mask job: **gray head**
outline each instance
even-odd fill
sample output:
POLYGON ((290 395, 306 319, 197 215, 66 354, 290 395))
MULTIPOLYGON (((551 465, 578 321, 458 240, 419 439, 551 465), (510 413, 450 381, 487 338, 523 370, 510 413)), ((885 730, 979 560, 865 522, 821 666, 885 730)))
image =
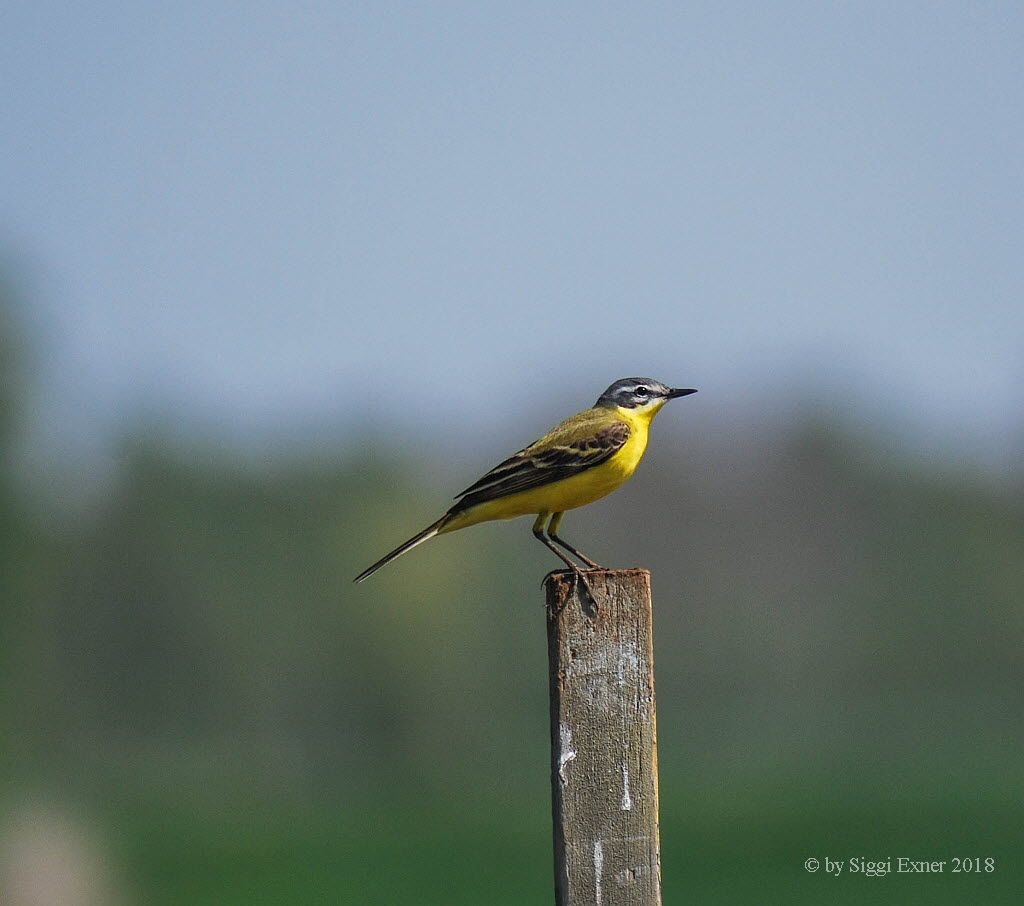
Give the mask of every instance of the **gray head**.
POLYGON ((632 377, 616 380, 599 398, 595 406, 610 407, 619 407, 633 409, 642 409, 650 407, 656 410, 669 400, 697 392, 693 389, 674 389, 656 380, 649 378, 632 377))

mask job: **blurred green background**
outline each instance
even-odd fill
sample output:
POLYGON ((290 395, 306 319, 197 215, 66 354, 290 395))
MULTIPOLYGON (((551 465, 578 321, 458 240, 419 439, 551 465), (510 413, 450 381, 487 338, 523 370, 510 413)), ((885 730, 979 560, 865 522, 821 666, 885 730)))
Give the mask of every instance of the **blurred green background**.
POLYGON ((14 4, 2 17, 7 44, 0 61, 0 588, 0 904, 10 906, 550 903, 552 899, 545 622, 540 578, 558 564, 520 520, 438 538, 356 587, 352 576, 442 513, 453 494, 621 377, 640 374, 701 391, 660 414, 644 464, 624 490, 566 519, 565 536, 601 562, 653 571, 665 902, 716 904, 1017 902, 1024 868, 1024 369, 1023 7, 1007 4, 430 3, 167 4, 14 4), (942 875, 850 875, 849 860, 946 860, 942 875), (847 864, 839 878, 804 870, 810 857, 847 864), (982 859, 982 872, 952 874, 954 859, 982 859))

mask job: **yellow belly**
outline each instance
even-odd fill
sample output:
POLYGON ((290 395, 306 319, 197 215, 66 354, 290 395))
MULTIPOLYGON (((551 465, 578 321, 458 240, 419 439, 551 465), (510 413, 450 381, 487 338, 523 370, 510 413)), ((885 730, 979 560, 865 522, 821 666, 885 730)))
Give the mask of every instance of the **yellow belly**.
POLYGON ((583 472, 541 487, 515 493, 503 498, 482 503, 457 515, 439 531, 445 533, 487 521, 516 518, 525 515, 561 512, 580 507, 600 499, 616 489, 630 477, 643 455, 647 441, 646 425, 635 426, 628 440, 618 452, 607 461, 583 472))

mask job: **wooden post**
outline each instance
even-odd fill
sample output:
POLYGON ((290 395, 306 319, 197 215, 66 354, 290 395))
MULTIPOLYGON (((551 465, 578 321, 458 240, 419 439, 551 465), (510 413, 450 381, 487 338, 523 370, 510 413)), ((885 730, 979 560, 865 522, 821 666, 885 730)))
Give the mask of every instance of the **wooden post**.
POLYGON ((580 588, 573 592, 572 572, 553 572, 546 581, 548 622, 556 906, 661 906, 661 893, 656 736, 650 574, 642 569, 586 572, 595 602, 580 588))

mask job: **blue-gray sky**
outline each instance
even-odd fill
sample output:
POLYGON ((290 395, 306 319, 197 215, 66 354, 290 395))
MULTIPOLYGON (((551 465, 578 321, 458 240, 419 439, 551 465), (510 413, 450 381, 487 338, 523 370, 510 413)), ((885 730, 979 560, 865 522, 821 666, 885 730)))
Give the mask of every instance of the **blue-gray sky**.
POLYGON ((589 403, 613 378, 638 373, 702 389, 705 407, 743 408, 799 386, 928 433, 958 433, 997 448, 1021 430, 1024 329, 1024 8, 1015 3, 289 3, 185 3, 10 3, 3 13, 0 240, 28 277, 40 335, 38 375, 55 439, 66 424, 111 425, 124 410, 154 405, 244 432, 297 419, 436 419, 431 400, 441 391, 461 400, 466 431, 552 396, 550 413, 589 403))

